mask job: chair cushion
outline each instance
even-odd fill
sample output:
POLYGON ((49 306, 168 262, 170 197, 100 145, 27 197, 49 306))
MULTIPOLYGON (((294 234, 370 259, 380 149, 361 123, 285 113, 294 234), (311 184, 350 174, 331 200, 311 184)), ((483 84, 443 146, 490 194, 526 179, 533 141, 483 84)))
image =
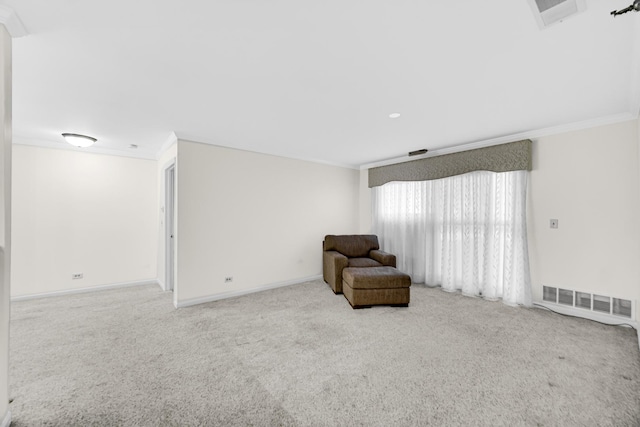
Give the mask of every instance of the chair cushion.
POLYGON ((383 267, 363 268, 352 268, 348 267, 343 270, 343 279, 352 289, 370 289, 407 288, 411 286, 411 279, 409 275, 403 273, 392 267, 384 266, 383 267))
POLYGON ((360 268, 367 267, 379 267, 384 265, 375 260, 370 258, 348 258, 348 267, 360 268))
POLYGON ((324 250, 326 251, 335 250, 350 258, 355 257, 368 257, 369 251, 379 249, 378 239, 376 235, 326 235, 324 242, 324 250))

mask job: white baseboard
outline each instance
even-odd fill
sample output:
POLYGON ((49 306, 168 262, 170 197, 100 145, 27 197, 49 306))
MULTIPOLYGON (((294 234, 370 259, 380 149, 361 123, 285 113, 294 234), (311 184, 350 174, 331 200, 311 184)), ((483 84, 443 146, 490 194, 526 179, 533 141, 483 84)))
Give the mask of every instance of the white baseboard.
POLYGON ((637 330, 638 328, 638 323, 634 320, 624 317, 606 314, 603 314, 589 310, 555 304, 546 302, 534 301, 534 308, 540 308, 539 306, 549 309, 558 313, 587 319, 611 325, 627 325, 632 327, 637 330))
POLYGON ((602 314, 584 309, 580 309, 573 307, 563 306, 558 304, 536 301, 534 301, 534 308, 544 309, 546 308, 554 311, 558 313, 592 320, 611 325, 616 325, 631 326, 636 330, 638 337, 638 346, 640 351, 640 331, 638 322, 627 318, 612 315, 602 314))
POLYGON ((236 297, 286 286, 290 286, 316 280, 321 279, 323 275, 317 275, 304 278, 295 279, 293 280, 275 283, 244 290, 225 292, 213 295, 179 301, 174 302, 175 308, 181 308, 195 305, 219 300, 236 297))
POLYGON ((4 418, 0 423, 0 427, 9 427, 11 423, 11 412, 9 411, 8 410, 4 418))
POLYGON ((65 290, 43 293, 26 295, 11 297, 11 301, 15 302, 36 299, 82 293, 101 291, 129 287, 139 286, 153 284, 158 284, 158 279, 147 279, 149 280, 127 282, 103 285, 92 287, 73 289, 65 290))

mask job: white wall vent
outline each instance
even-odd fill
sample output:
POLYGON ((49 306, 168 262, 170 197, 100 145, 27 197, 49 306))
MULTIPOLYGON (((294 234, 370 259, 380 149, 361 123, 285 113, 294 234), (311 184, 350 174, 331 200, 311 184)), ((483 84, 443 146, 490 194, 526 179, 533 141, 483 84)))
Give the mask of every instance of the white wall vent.
POLYGON ((597 313, 630 319, 635 319, 635 314, 634 305, 632 300, 624 299, 578 291, 547 286, 543 286, 543 301, 554 304, 587 310, 597 313))
POLYGON ((558 292, 558 303, 560 304, 572 306, 574 305, 574 298, 573 291, 564 289, 559 289, 558 292))
POLYGON ((631 301, 617 298, 613 298, 613 306, 612 313, 619 316, 631 318, 632 316, 632 305, 631 301))
POLYGON ((582 292, 576 292, 575 295, 575 306, 577 307, 591 310, 592 309, 591 298, 592 300, 592 295, 588 293, 582 292))
POLYGON ((551 25, 561 21, 586 9, 586 0, 528 0, 536 21, 541 29, 545 28, 551 25))
POLYGON ((611 313, 611 298, 606 296, 597 295, 593 294, 593 310, 604 313, 609 314, 611 313))

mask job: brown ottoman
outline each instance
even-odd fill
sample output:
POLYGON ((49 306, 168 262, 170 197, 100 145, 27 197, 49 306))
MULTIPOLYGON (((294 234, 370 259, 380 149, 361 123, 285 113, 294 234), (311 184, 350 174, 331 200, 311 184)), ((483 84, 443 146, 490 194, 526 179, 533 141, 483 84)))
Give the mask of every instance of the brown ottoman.
POLYGON ((387 266, 380 267, 356 268, 352 267, 344 268, 342 276, 343 282, 343 293, 353 308, 366 308, 376 305, 408 306, 410 298, 410 290, 411 280, 410 276, 399 271, 395 268, 387 266))

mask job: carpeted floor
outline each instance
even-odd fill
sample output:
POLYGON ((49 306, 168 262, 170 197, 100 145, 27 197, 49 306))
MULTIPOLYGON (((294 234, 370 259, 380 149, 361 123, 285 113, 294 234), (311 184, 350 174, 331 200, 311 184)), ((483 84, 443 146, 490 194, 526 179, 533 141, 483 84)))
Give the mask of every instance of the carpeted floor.
POLYGON ((171 295, 149 286, 12 303, 11 335, 11 386, 13 426, 276 426, 391 425, 479 426, 640 426, 640 357, 636 332, 629 328, 605 326, 586 320, 559 316, 544 310, 517 308, 416 285, 411 287, 411 303, 409 308, 378 307, 353 311, 343 296, 335 296, 322 280, 177 310, 171 306, 171 295))

